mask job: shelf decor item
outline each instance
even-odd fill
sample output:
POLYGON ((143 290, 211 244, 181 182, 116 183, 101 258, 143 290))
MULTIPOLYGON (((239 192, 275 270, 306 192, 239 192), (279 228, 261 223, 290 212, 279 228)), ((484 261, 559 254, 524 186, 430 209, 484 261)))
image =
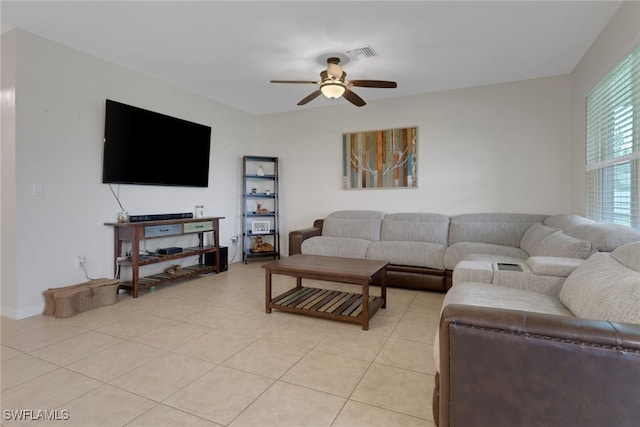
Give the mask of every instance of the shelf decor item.
POLYGON ((412 127, 343 134, 343 189, 398 188, 417 188, 417 127, 412 127))
POLYGON ((120 211, 122 212, 118 212, 117 219, 118 222, 121 223, 128 223, 130 220, 129 213, 125 211, 120 211))
POLYGON ((251 226, 251 233, 254 234, 263 234, 271 232, 270 227, 270 222, 268 221, 252 221, 251 226))
POLYGON ((258 202, 257 204, 256 202, 256 209, 254 212, 255 214, 264 215, 269 213, 269 210, 266 208, 264 208, 262 203, 258 202))
POLYGON ((272 245, 268 243, 264 243, 262 240, 262 237, 258 236, 256 237, 255 238, 255 242, 251 249, 252 253, 273 252, 274 249, 272 245))

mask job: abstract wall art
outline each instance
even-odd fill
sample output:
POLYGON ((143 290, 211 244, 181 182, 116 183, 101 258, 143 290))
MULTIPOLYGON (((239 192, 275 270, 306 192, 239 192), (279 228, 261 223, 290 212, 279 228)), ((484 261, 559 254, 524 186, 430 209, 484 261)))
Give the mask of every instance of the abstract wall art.
POLYGON ((370 131, 343 134, 343 189, 401 188, 417 188, 417 158, 416 154, 417 142, 417 127, 370 131))

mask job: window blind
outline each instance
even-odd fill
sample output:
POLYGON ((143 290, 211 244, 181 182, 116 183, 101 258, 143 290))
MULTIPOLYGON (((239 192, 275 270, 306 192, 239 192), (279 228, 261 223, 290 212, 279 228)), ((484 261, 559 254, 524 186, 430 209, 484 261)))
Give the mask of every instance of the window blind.
POLYGON ((586 101, 586 216, 597 221, 621 224, 640 229, 640 44, 614 68, 588 95, 586 101))

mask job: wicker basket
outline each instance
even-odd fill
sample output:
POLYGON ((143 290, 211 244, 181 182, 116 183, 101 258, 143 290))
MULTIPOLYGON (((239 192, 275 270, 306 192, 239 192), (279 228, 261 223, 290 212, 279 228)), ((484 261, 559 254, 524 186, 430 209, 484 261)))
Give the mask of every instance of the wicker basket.
POLYGON ((119 300, 117 296, 118 292, 119 280, 102 278, 103 279, 94 279, 84 283, 63 287, 49 289, 44 291, 45 301, 44 315, 53 315, 57 318, 64 318, 69 317, 81 312, 116 303, 119 300))

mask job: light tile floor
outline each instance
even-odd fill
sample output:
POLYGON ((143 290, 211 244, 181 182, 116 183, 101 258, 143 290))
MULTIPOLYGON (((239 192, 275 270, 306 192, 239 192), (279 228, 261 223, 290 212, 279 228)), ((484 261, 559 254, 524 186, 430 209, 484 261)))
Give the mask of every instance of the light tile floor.
MULTIPOLYGON (((259 260, 247 264, 233 263, 226 272, 145 291, 137 300, 122 292, 119 303, 62 319, 41 315, 18 321, 1 317, 1 386, 2 426, 34 425, 95 426, 279 426, 389 427, 398 426, 433 427, 431 404, 434 378, 433 343, 443 294, 388 288, 388 309, 379 311, 370 322, 370 331, 363 331, 359 325, 280 312, 265 314, 264 273, 259 260), (30 418, 45 417, 39 409, 69 420, 15 420, 18 410, 32 410, 30 418)), ((274 295, 293 287, 296 279, 274 275, 274 295)), ((355 286, 317 281, 312 285, 356 291, 355 286)))

